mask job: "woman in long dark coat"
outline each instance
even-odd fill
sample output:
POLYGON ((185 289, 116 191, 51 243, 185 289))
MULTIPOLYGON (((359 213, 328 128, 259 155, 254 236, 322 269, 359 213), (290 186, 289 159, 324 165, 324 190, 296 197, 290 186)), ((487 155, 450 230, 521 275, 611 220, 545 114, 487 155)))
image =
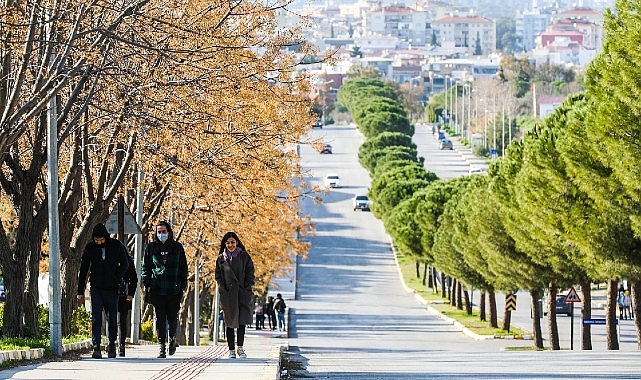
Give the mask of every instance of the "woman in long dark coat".
POLYGON ((226 334, 229 350, 229 358, 236 358, 236 354, 241 358, 247 358, 243 345, 246 325, 251 324, 253 318, 252 307, 253 287, 255 279, 253 261, 235 232, 227 232, 222 239, 218 257, 216 261, 215 277, 220 295, 220 303, 223 311, 226 328, 226 334), (237 349, 235 349, 235 341, 237 337, 237 349))

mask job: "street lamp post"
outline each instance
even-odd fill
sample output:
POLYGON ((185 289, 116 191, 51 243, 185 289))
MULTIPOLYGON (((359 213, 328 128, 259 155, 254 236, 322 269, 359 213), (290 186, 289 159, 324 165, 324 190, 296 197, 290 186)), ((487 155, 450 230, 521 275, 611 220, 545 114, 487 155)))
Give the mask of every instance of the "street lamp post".
POLYGON ((444 84, 445 86, 443 94, 444 94, 444 109, 442 113, 443 119, 443 124, 447 123, 446 122, 446 118, 448 109, 448 96, 447 92, 449 77, 450 76, 446 74, 444 84))
POLYGON ((459 120, 458 97, 458 81, 456 81, 455 84, 455 92, 454 96, 455 104, 454 110, 456 114, 456 116, 454 120, 454 129, 457 134, 460 133, 459 128, 459 120))

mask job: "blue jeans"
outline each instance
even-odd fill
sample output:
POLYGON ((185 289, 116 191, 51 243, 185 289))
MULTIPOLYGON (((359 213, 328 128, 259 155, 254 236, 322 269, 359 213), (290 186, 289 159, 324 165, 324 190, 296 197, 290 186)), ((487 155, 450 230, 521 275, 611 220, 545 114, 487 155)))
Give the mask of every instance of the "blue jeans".
POLYGON ((277 313, 278 325, 278 329, 284 331, 285 331, 285 313, 279 313, 281 312, 277 313))
POLYGON ((109 344, 116 342, 118 330, 117 315, 118 296, 116 290, 105 290, 90 288, 92 315, 92 343, 94 348, 100 347, 101 343, 102 311, 105 311, 107 322, 107 329, 109 344))

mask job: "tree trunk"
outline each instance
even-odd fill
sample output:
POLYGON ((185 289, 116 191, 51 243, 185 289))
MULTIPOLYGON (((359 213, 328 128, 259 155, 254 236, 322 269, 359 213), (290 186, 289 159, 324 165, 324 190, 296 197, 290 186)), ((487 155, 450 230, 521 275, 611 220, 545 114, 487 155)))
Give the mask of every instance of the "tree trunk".
POLYGON ((464 293, 465 304, 465 308, 467 316, 468 315, 472 315, 472 304, 470 299, 470 295, 468 291, 469 290, 464 290, 463 295, 464 293))
POLYGON ((548 333, 550 345, 552 350, 560 350, 559 336, 558 332, 558 328, 556 318, 556 301, 557 287, 555 283, 551 282, 548 289, 549 295, 547 302, 548 318, 548 333))
POLYGON ((479 313, 480 321, 487 321, 486 314, 486 293, 485 291, 481 291, 480 295, 479 306, 479 313))
POLYGON ((416 278, 420 278, 421 277, 420 274, 420 262, 416 261, 415 264, 416 278))
MULTIPOLYGON (((591 318, 591 284, 588 280, 580 284, 584 298, 582 299, 581 314, 582 320, 591 318)), ((582 327, 581 333, 582 337, 581 340, 582 350, 592 350, 591 335, 591 325, 587 325, 582 323, 582 327)))
POLYGON ((448 282, 448 298, 450 305, 455 307, 456 305, 456 291, 457 279, 452 277, 448 276, 449 281, 448 282))
POLYGON ((11 266, 3 265, 3 276, 5 284, 5 301, 3 313, 3 320, 2 335, 6 338, 10 338, 23 337, 23 321, 22 314, 24 297, 23 299, 24 279, 26 272, 25 263, 16 262, 11 266))
POLYGON ((445 274, 441 271, 440 273, 441 285, 441 296, 442 298, 446 298, 447 296, 446 291, 447 293, 447 289, 446 278, 445 274))
POLYGON ((508 331, 510 330, 511 320, 511 311, 505 309, 504 314, 502 329, 508 331))
MULTIPOLYGON (((25 331, 31 332, 34 337, 40 337, 39 315, 38 311, 39 297, 38 287, 39 273, 39 266, 41 243, 42 239, 33 239, 31 248, 28 255, 26 287, 23 295, 24 297, 23 304, 25 331)), ((44 231, 43 227, 37 226, 37 222, 34 221, 33 236, 42 236, 44 231)))
POLYGON ((491 327, 496 328, 498 328, 498 312, 496 302, 496 295, 494 291, 493 290, 488 293, 488 297, 490 314, 490 319, 489 323, 491 327))
POLYGON ((182 300, 180 309, 179 314, 179 322, 178 343, 182 345, 189 344, 193 345, 193 333, 191 336, 187 336, 190 330, 190 325, 193 323, 189 315, 193 315, 194 292, 194 288, 192 283, 190 283, 188 289, 186 296, 182 300))
POLYGON ((616 280, 608 280, 607 285, 607 296, 608 294, 606 305, 606 342, 608 350, 619 350, 619 345, 617 333, 617 320, 616 316, 617 302, 617 291, 618 293, 617 285, 618 281, 616 280))
POLYGON ((638 350, 641 350, 641 318, 638 317, 641 310, 641 281, 637 280, 633 280, 631 286, 632 310, 633 314, 632 316, 635 324, 636 332, 637 344, 638 350))
POLYGON ((426 263, 425 265, 428 267, 428 285, 426 285, 430 288, 435 288, 435 282, 434 277, 433 268, 426 263))
POLYGON ((540 316, 542 315, 541 304, 538 302, 541 296, 539 290, 531 290, 530 292, 532 305, 531 306, 533 313, 533 323, 534 343, 535 347, 539 349, 543 349, 543 342, 541 326, 541 320, 540 316))
POLYGON ((457 281, 456 288, 456 306, 458 310, 463 310, 462 290, 462 285, 460 281, 457 281))
MULTIPOLYGON (((18 223, 17 228, 6 233, 4 226, 0 226, 4 230, 0 233, 2 237, 0 257, 0 264, 5 282, 5 292, 6 296, 3 319, 3 334, 5 338, 24 337, 26 333, 30 337, 39 338, 39 329, 37 308, 38 300, 38 291, 37 286, 40 251, 46 214, 36 202, 36 191, 38 175, 33 173, 39 173, 44 159, 36 151, 29 169, 20 171, 18 175, 13 176, 12 188, 4 188, 6 194, 10 195, 18 223)), ((14 168, 19 167, 20 163, 13 161, 10 167, 14 168)))
POLYGON ((425 286, 427 282, 427 279, 428 267, 427 263, 424 263, 423 266, 423 272, 422 285, 425 286))

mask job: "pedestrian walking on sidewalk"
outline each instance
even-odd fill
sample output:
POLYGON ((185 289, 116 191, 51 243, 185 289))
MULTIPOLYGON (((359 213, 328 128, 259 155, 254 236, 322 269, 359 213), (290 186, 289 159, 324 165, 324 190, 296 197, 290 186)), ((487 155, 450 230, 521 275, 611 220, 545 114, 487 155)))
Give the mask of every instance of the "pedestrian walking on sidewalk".
POLYGON ((169 355, 174 355, 177 346, 176 337, 178 325, 178 313, 182 297, 187 288, 188 267, 185 252, 182 244, 176 241, 171 227, 167 221, 161 221, 156 226, 156 233, 152 242, 148 243, 145 249, 141 270, 142 281, 155 311, 156 319, 156 328, 160 346, 158 358, 165 358, 167 353, 166 342, 169 334, 169 355))
POLYGON ((252 323, 252 309, 253 287, 255 282, 253 261, 235 232, 227 232, 221 240, 219 255, 216 261, 215 270, 215 279, 217 283, 220 295, 220 303, 223 311, 226 328, 226 335, 229 351, 229 358, 236 358, 237 353, 240 358, 247 358, 244 348, 244 341, 246 326, 252 323), (235 349, 235 342, 237 338, 237 349, 235 349))
POLYGON ((624 292, 623 299, 623 319, 633 319, 631 307, 632 302, 629 290, 625 290, 624 292))
POLYGON ((279 293, 278 293, 274 302, 274 309, 277 314, 278 324, 278 330, 281 331, 286 331, 285 318, 286 304, 282 297, 283 296, 279 293))
POLYGON ((270 330, 274 330, 277 328, 277 324, 276 313, 274 310, 274 297, 272 296, 268 296, 267 301, 267 302, 264 306, 264 311, 267 317, 269 325, 270 330))
POLYGON ((265 318, 263 306, 262 304, 256 303, 255 306, 255 310, 254 310, 256 321, 256 330, 260 330, 264 329, 264 320, 265 318))
POLYGON ((617 305, 619 309, 620 320, 624 320, 624 309, 625 307, 624 302, 624 298, 625 292, 623 284, 621 284, 618 290, 617 301, 617 305))
POLYGON ((129 313, 132 308, 132 301, 135 294, 138 281, 133 257, 128 252, 127 256, 129 265, 127 271, 123 277, 123 281, 119 290, 118 313, 119 317, 119 356, 124 357, 125 355, 125 348, 126 338, 129 334, 130 328, 129 330, 130 320, 129 313), (120 294, 123 290, 124 294, 120 294))
POLYGON ((111 238, 104 224, 98 223, 94 228, 92 234, 92 241, 87 244, 83 252, 78 278, 77 301, 84 305, 87 276, 89 272, 92 318, 92 343, 93 349, 92 358, 98 359, 102 358, 101 349, 101 342, 102 314, 104 309, 107 321, 108 344, 107 348, 108 358, 116 358, 115 344, 118 331, 117 317, 118 307, 118 287, 129 265, 126 249, 122 243, 116 239, 111 238))

